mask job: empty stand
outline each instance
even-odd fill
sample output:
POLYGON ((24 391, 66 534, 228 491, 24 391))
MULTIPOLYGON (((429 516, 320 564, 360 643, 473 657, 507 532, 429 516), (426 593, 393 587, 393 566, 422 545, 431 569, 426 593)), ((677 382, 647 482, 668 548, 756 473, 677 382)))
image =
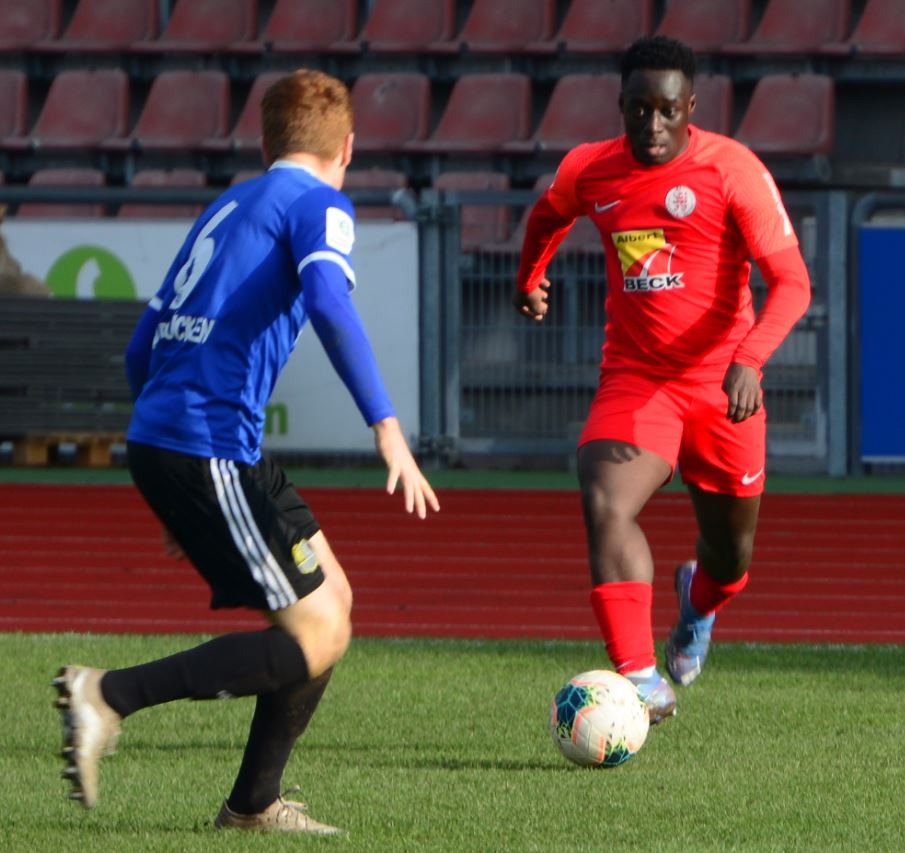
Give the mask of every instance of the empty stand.
POLYGON ((773 74, 762 77, 755 86, 750 101, 734 136, 760 155, 828 155, 833 147, 835 124, 834 80, 829 76, 816 74, 773 74))
POLYGON ((749 37, 751 14, 751 0, 670 0, 666 7, 656 33, 681 40, 697 51, 706 52, 718 52, 723 45, 744 41, 749 37))
POLYGON ((397 205, 367 203, 355 198, 354 190, 367 190, 394 191, 410 189, 406 173, 396 170, 379 168, 346 170, 342 191, 350 193, 355 203, 356 215, 357 220, 402 220, 406 218, 403 209, 397 205))
MULTIPOLYGON (((58 167, 36 170, 28 181, 29 186, 38 187, 102 187, 105 183, 105 173, 98 169, 83 167, 58 167)), ((72 202, 24 202, 18 206, 17 216, 22 217, 70 218, 101 217, 105 215, 104 204, 72 202)))
POLYGON ((240 41, 231 46, 231 50, 239 52, 295 52, 310 51, 343 52, 360 49, 355 39, 358 25, 358 0, 276 0, 272 11, 258 39, 240 41))
POLYGON ((453 43, 456 25, 456 0, 374 0, 367 20, 361 30, 359 37, 363 49, 373 52, 395 53, 448 51, 456 49, 453 43))
POLYGON ((901 0, 867 0, 857 24, 847 39, 823 45, 821 49, 823 53, 842 55, 897 55, 905 54, 905 11, 901 0))
MULTIPOLYGON (((175 168, 173 169, 148 169, 136 171, 129 183, 130 187, 158 188, 163 189, 167 188, 204 187, 206 183, 206 174, 200 170, 189 168, 175 168)), ((164 219, 195 219, 202 211, 205 206, 201 203, 153 203, 129 202, 121 205, 117 215, 123 218, 164 219)))
POLYGON ((509 152, 544 151, 562 154, 581 143, 615 137, 623 132, 622 116, 619 107, 621 80, 619 73, 593 74, 576 73, 563 75, 556 83, 537 129, 528 140, 507 143, 503 148, 509 152))
POLYGON ((594 54, 619 52, 636 39, 650 34, 653 23, 653 0, 571 0, 559 29, 552 38, 531 43, 526 48, 529 52, 548 53, 559 51, 569 54, 590 53, 594 54))
POLYGON ((165 27, 156 40, 136 42, 131 49, 136 51, 161 53, 170 52, 200 53, 225 49, 234 44, 254 40, 256 35, 258 10, 257 0, 177 0, 165 27))
POLYGON ((159 35, 159 0, 79 0, 68 25, 59 38, 41 42, 34 47, 41 50, 55 52, 77 51, 82 52, 109 52, 124 51, 133 43, 153 40, 159 35))
POLYGON ((124 137, 128 130, 129 114, 129 80, 125 72, 117 68, 96 70, 71 69, 62 71, 53 79, 33 128, 15 147, 37 149, 79 149, 99 146, 107 139, 124 137))
POLYGON ((695 97, 695 109, 691 119, 692 123, 706 130, 731 135, 733 122, 734 98, 734 90, 732 78, 728 74, 710 73, 697 73, 694 83, 695 97))
POLYGON ((555 21, 556 0, 474 0, 461 32, 455 41, 456 46, 473 53, 522 53, 530 43, 544 43, 552 38, 555 21))
POLYGON ((135 127, 125 139, 106 139, 102 146, 114 150, 174 150, 199 148, 206 140, 226 136, 230 111, 230 87, 228 75, 222 71, 169 70, 161 72, 153 81, 135 127))
MULTIPOLYGON (((851 0, 770 0, 756 29, 746 41, 722 46, 721 54, 805 54, 816 51, 822 44, 841 41, 847 33, 851 16, 851 0)), ((905 6, 901 11, 905 15, 905 6)))
POLYGON ((29 49, 38 42, 54 39, 59 35, 61 24, 62 0, 0 0, 0 51, 11 52, 29 49))
POLYGON ((28 106, 28 87, 25 72, 19 69, 0 69, 0 148, 7 147, 9 142, 22 138, 27 128, 28 106))
POLYGON ((270 86, 284 75, 280 70, 261 73, 254 79, 235 123, 226 137, 218 136, 202 140, 201 149, 211 151, 242 150, 260 149, 262 130, 261 103, 264 94, 270 86))
POLYGON ((506 143, 526 139, 530 130, 532 111, 532 94, 530 77, 521 73, 498 72, 465 74, 459 77, 454 84, 437 127, 426 141, 409 143, 406 147, 415 152, 455 153, 459 152, 488 153, 501 150, 506 143))
POLYGON ((352 86, 351 95, 355 121, 355 150, 371 152, 382 151, 400 151, 407 142, 424 140, 428 134, 431 109, 431 88, 429 78, 424 74, 417 72, 375 73, 362 74, 352 86))
MULTIPOLYGON (((483 246, 505 242, 510 237, 511 221, 511 205, 505 202, 486 203, 471 203, 464 201, 460 208, 460 245, 463 251, 473 251, 483 246)), ((459 171, 441 173, 434 179, 433 184, 436 189, 447 191, 482 192, 504 192, 510 189, 510 177, 504 172, 485 170, 459 171)))

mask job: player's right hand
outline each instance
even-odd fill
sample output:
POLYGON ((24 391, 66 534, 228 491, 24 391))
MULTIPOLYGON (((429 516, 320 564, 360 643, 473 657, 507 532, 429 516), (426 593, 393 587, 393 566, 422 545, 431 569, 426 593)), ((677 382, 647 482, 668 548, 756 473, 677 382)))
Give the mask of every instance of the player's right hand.
POLYGON ((512 302, 515 308, 524 316, 539 322, 543 320, 549 309, 548 298, 551 285, 549 279, 543 279, 535 289, 527 293, 516 288, 512 297, 512 302))

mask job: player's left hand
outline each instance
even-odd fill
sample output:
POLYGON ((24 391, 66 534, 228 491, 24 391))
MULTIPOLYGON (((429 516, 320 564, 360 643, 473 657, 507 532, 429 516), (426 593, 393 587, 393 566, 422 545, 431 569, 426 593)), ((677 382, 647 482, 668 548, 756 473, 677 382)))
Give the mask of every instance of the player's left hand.
POLYGON ((543 279, 534 290, 526 293, 518 289, 514 291, 512 298, 513 305, 522 315, 537 321, 542 321, 549 310, 548 298, 551 284, 548 279, 543 279))
POLYGON ((732 362, 727 370, 721 387, 728 397, 727 418, 735 423, 739 423, 749 418, 763 407, 763 391, 761 385, 759 372, 753 367, 732 362))
POLYGON ((398 483, 402 484, 406 511, 410 513, 415 512, 420 519, 426 518, 428 506, 436 512, 440 509, 439 502, 432 488, 413 457, 398 421, 395 417, 390 417, 373 424, 376 449, 388 468, 387 493, 392 495, 396 490, 398 483))

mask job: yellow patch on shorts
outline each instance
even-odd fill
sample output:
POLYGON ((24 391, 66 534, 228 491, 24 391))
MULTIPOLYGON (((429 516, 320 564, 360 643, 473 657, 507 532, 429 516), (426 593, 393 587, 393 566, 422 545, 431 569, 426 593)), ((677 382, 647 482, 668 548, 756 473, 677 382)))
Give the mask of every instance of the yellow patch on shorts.
POLYGON ((315 571, 318 567, 319 563, 317 558, 307 539, 303 539, 293 545, 292 550, 292 556, 299 570, 303 574, 309 574, 315 571))

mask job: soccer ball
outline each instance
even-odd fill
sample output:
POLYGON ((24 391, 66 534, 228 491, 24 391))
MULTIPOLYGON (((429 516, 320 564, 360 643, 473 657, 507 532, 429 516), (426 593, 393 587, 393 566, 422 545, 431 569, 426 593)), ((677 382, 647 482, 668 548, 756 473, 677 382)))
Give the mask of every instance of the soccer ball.
POLYGON ((627 678, 613 671, 593 670, 576 675, 557 692, 551 704, 550 729, 554 741, 564 756, 576 764, 591 767, 614 767, 624 763, 639 751, 644 744, 649 728, 648 712, 635 687, 627 678))

